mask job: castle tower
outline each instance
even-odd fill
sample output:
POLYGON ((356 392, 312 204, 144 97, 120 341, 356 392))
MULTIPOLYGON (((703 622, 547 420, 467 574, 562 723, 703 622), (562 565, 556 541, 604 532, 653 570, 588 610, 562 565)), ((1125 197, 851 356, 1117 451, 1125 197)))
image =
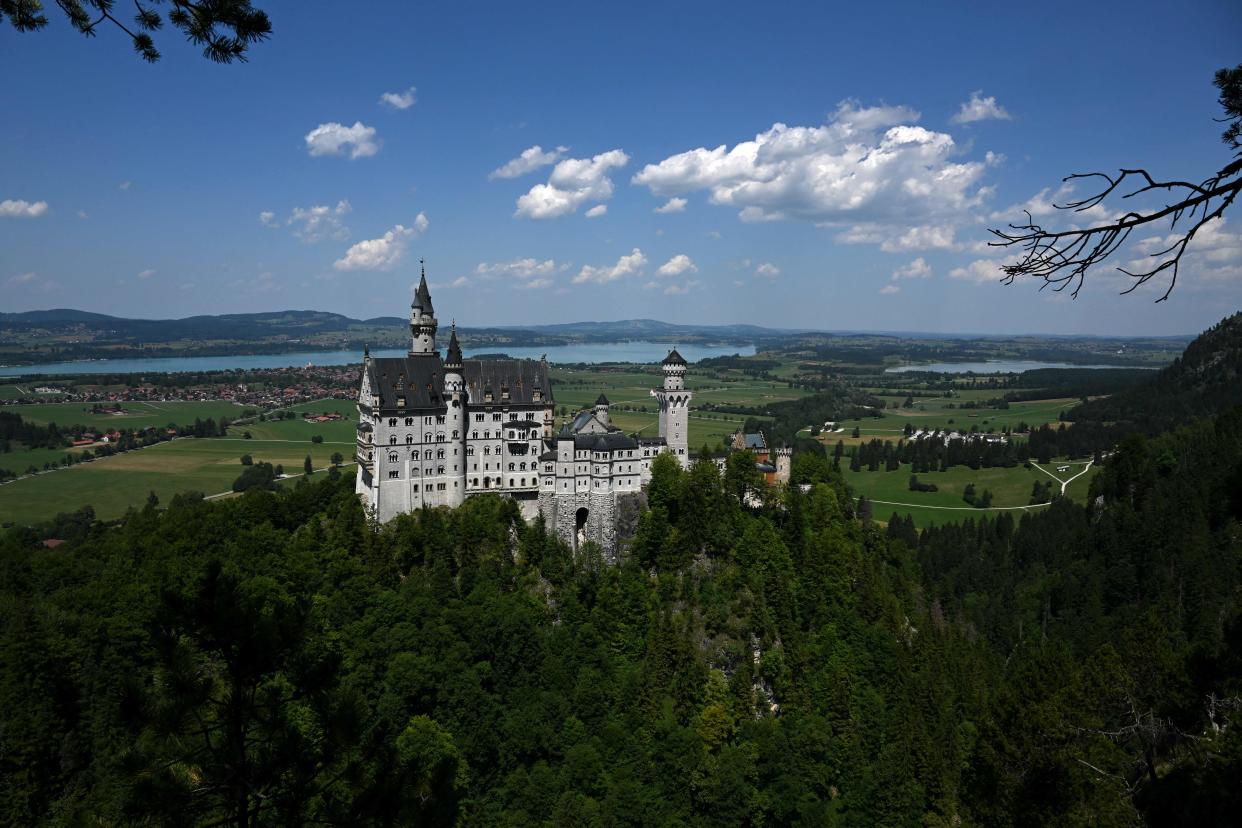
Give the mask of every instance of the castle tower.
POLYGON ((664 377, 663 387, 649 392, 657 399, 659 407, 659 436, 664 439, 669 450, 679 461, 684 468, 689 466, 688 437, 688 415, 692 394, 685 386, 685 377, 689 364, 674 348, 662 362, 664 377))
POLYGON ((609 401, 605 395, 601 393, 594 405, 594 412, 598 421, 605 426, 610 425, 609 414, 609 401))
POLYGON ((411 306, 410 324, 412 340, 409 356, 432 355, 437 354, 435 338, 438 325, 434 312, 425 275, 425 268, 422 268, 420 283, 411 306))
POLYGON ((775 477, 777 483, 788 484, 791 476, 791 471, 792 449, 787 446, 780 446, 775 451, 775 462, 776 470, 775 477))
POLYGON ((454 323, 451 328, 450 338, 444 362, 444 396, 446 404, 445 432, 448 437, 448 455, 446 459, 446 469, 453 478, 447 487, 445 505, 452 507, 460 506, 464 500, 466 484, 466 461, 467 393, 465 389, 462 354, 457 337, 454 323))

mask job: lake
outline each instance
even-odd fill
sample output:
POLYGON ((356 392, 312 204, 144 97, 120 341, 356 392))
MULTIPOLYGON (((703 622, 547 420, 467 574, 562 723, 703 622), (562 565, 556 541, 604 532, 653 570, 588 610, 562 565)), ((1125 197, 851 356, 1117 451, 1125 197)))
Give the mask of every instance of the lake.
POLYGON ((885 373, 899 373, 917 371, 947 373, 976 373, 983 374, 1006 373, 1019 373, 1030 370, 1049 368, 1111 369, 1142 367, 1142 366, 1103 365, 1096 364, 1082 365, 1058 362, 1023 361, 999 361, 916 364, 895 366, 885 369, 885 373))
MULTIPOLYGON (((42 364, 30 366, 0 366, 0 376, 19 376, 25 374, 48 374, 69 375, 111 373, 154 373, 197 372, 236 369, 262 369, 312 365, 327 366, 361 363, 361 351, 314 351, 277 354, 166 358, 109 359, 42 364)), ((664 359, 672 346, 662 343, 637 340, 612 343, 590 343, 556 346, 510 347, 494 345, 463 350, 466 358, 478 353, 504 353, 512 357, 537 359, 544 355, 553 363, 594 363, 613 362, 656 363, 664 359)), ((680 354, 691 363, 710 357, 734 355, 752 356, 757 352, 754 345, 686 345, 676 345, 680 354)), ((405 355, 405 349, 373 350, 373 356, 392 357, 405 355)))

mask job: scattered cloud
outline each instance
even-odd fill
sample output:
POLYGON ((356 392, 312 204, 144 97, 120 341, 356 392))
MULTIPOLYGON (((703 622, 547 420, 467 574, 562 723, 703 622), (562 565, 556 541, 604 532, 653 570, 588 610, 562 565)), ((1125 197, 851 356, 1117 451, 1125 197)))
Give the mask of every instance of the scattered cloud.
MULTIPOLYGON (((819 126, 789 126, 780 122, 749 140, 733 145, 691 149, 642 168, 631 180, 658 196, 677 196, 706 190, 710 204, 736 208, 742 221, 800 220, 828 226, 846 225, 855 229, 846 233, 850 240, 881 243, 890 238, 899 239, 912 228, 944 227, 967 222, 991 192, 981 181, 988 167, 999 162, 999 156, 989 154, 982 160, 962 160, 962 151, 951 135, 915 125, 920 113, 903 106, 864 107, 846 100, 819 126)), ((917 231, 908 240, 891 242, 895 247, 910 246, 920 239, 917 231)))
POLYGON ((921 257, 917 257, 908 264, 898 268, 892 272, 891 280, 918 279, 923 279, 931 277, 932 273, 932 267, 921 257))
POLYGON ((879 289, 879 293, 883 295, 892 295, 900 292, 900 287, 893 284, 888 284, 879 289))
POLYGON ((515 178, 526 174, 542 167, 554 164, 568 151, 568 147, 558 146, 553 150, 545 152, 539 145, 535 145, 523 151, 518 157, 509 161, 489 174, 489 180, 515 178))
MULTIPOLYGON (((275 279, 274 274, 269 271, 264 271, 249 279, 238 279, 228 284, 232 288, 252 293, 271 293, 283 290, 283 286, 275 279)), ((182 285, 183 290, 188 289, 194 285, 189 282, 189 287, 182 285)))
POLYGON ((655 208, 654 212, 661 214, 683 213, 687 204, 687 199, 678 197, 672 197, 660 207, 655 208))
POLYGON ((76 211, 77 218, 85 220, 89 218, 88 213, 84 210, 80 209, 76 211))
POLYGON ((186 282, 179 285, 179 289, 184 292, 188 292, 193 290, 196 286, 196 282, 186 282))
POLYGON ((451 288, 461 288, 467 286, 469 283, 469 279, 464 276, 460 276, 447 285, 451 288))
POLYGON ((983 97, 981 89, 971 93, 969 101, 962 103, 957 113, 950 119, 953 124, 964 124, 987 120, 1011 120, 1011 115, 1001 106, 997 103, 994 96, 983 97))
POLYGON ((576 212, 579 207, 589 201, 601 202, 610 199, 613 193, 613 184, 609 176, 610 169, 624 167, 630 159, 628 155, 618 148, 587 159, 562 159, 555 165, 547 183, 536 185, 518 199, 515 216, 536 219, 555 218, 576 212))
POLYGON ((669 278, 675 277, 687 272, 698 272, 698 268, 693 262, 690 257, 684 254, 678 254, 673 257, 667 262, 659 267, 656 275, 669 278))
MULTIPOLYGON (((1225 218, 1217 218, 1204 225, 1190 243, 1179 267, 1179 286, 1185 276, 1190 283, 1219 282, 1242 280, 1242 233, 1229 232, 1225 218)), ((1147 272, 1176 253, 1167 251, 1183 237, 1181 233, 1175 233, 1164 236, 1147 237, 1136 243, 1135 248, 1145 255, 1121 265, 1131 272, 1147 272)), ((1129 277, 1119 274, 1120 278, 1130 283, 1129 277)))
POLYGON ((587 210, 584 214, 586 218, 593 218, 600 217, 606 214, 608 209, 606 204, 599 204, 587 210))
POLYGON ((294 236, 307 243, 313 243, 326 239, 342 241, 349 237, 350 231, 341 219, 353 210, 349 201, 342 199, 333 207, 326 205, 315 205, 307 208, 295 207, 285 223, 293 228, 292 232, 294 236))
POLYGON ((5 288, 14 288, 21 287, 33 284, 37 282, 39 278, 35 272, 27 272, 12 276, 5 281, 5 288))
POLYGON ((486 263, 479 263, 474 270, 475 275, 485 280, 490 280, 502 278, 513 278, 521 280, 536 278, 546 278, 568 269, 570 265, 566 263, 558 263, 552 259, 540 260, 529 257, 504 262, 486 263))
POLYGON ((365 270, 389 270, 401 261, 411 240, 425 231, 429 223, 424 214, 420 212, 411 227, 396 225, 379 238, 361 241, 350 247, 342 258, 334 262, 334 269, 342 271, 365 270))
POLYGON ((351 159, 376 155, 380 147, 375 128, 366 126, 358 121, 350 128, 336 122, 332 122, 321 124, 306 134, 304 140, 310 156, 341 155, 348 154, 351 159))
POLYGON ((279 222, 275 218, 275 213, 271 211, 262 211, 259 215, 259 221, 261 225, 270 228, 277 228, 281 226, 279 222))
POLYGON ((553 286, 553 280, 549 278, 536 278, 528 281, 516 284, 514 287, 520 289, 543 289, 553 286))
POLYGON ((122 190, 127 190, 131 188, 133 182, 126 180, 121 182, 117 187, 122 190))
POLYGON ((17 200, 7 199, 0 202, 0 217, 11 218, 35 218, 44 215, 50 207, 46 201, 29 202, 24 200, 17 200))
POLYGON ((410 108, 416 103, 416 87, 411 86, 402 92, 386 92, 381 95, 379 103, 392 109, 401 110, 405 110, 410 108))
POLYGON ((950 278, 980 283, 997 282, 1002 278, 999 262, 993 258, 976 260, 965 266, 952 269, 948 274, 950 278))
POLYGON ((755 275, 769 279, 773 279, 781 273, 780 268, 769 262, 762 262, 755 269, 755 275))
POLYGON ((647 259, 640 249, 635 247, 630 254, 621 256, 615 265, 602 267, 584 266, 572 280, 573 284, 581 284, 591 282, 603 284, 628 276, 640 273, 647 263, 647 259))
POLYGON ((155 269, 145 269, 136 274, 136 277, 140 280, 147 280, 155 276, 157 272, 155 269))
POLYGON ((697 287, 701 284, 699 280, 695 280, 691 279, 679 284, 672 284, 665 287, 663 291, 664 295, 683 295, 688 293, 693 289, 697 287))

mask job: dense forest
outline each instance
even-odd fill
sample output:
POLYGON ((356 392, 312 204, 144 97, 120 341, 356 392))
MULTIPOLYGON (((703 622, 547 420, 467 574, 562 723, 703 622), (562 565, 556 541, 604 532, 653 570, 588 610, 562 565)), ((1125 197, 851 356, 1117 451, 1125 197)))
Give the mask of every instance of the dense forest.
POLYGON ((0 821, 9 824, 147 823, 194 824, 774 825, 1050 825, 1223 824, 1242 808, 1242 617, 1238 602, 1242 501, 1242 410, 1153 439, 1130 437, 1105 466, 1087 507, 1061 500, 1044 513, 915 531, 909 522, 871 523, 855 516, 850 494, 827 458, 808 451, 795 456, 792 487, 748 508, 753 471, 699 461, 685 473, 666 457, 659 460, 630 552, 620 566, 604 567, 589 547, 576 558, 538 522, 523 524, 514 504, 494 496, 473 498, 457 511, 423 510, 379 527, 366 521, 348 474, 212 503, 190 494, 104 525, 85 512, 55 525, 65 544, 45 549, 35 531, 11 531, 0 544, 0 821))

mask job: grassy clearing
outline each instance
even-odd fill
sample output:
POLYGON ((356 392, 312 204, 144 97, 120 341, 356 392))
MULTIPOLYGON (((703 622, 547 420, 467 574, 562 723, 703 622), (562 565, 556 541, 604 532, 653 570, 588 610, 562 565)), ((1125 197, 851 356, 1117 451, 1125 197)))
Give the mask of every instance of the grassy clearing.
MULTIPOLYGON (((1022 466, 973 470, 965 466, 919 475, 920 482, 937 484, 938 492, 915 492, 909 490, 910 468, 907 464, 895 471, 844 471, 846 478, 856 495, 863 495, 872 500, 889 502, 874 504, 874 515, 885 520, 894 512, 911 515, 919 527, 965 519, 982 513, 993 516, 1006 507, 1028 506, 1034 482, 1053 481, 1054 494, 1061 489, 1054 477, 1066 481, 1084 469, 1087 463, 1063 461, 1049 464, 1051 476, 1035 468, 1028 469, 1022 466), (978 496, 986 489, 993 493, 992 510, 974 509, 961 499, 967 485, 973 482, 978 496), (1062 465, 1071 466, 1066 473, 1056 473, 1055 468, 1062 465)), ((1080 502, 1085 502, 1091 479, 1099 469, 1093 465, 1089 471, 1073 481, 1067 489, 1066 495, 1080 502)), ((1014 509, 1017 514, 1029 510, 1014 509)))
POLYGON ((120 516, 128 507, 141 505, 152 490, 163 502, 178 492, 195 491, 211 494, 227 491, 241 471, 240 456, 248 452, 256 460, 283 464, 288 473, 301 472, 304 458, 309 454, 316 469, 328 466, 332 453, 340 451, 348 461, 352 455, 350 446, 225 438, 191 439, 185 438, 0 485, 0 521, 37 522, 88 504, 94 507, 98 516, 106 519, 120 516))

